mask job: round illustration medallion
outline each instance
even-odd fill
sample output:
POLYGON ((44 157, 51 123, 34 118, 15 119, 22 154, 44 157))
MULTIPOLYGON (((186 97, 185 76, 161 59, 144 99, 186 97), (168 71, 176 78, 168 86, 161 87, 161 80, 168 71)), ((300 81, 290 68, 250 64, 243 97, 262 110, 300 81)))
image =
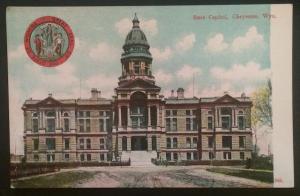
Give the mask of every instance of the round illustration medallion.
POLYGON ((66 22, 59 18, 51 16, 45 16, 37 19, 30 24, 25 34, 24 42, 26 51, 29 57, 36 63, 42 66, 50 67, 54 67, 59 65, 65 62, 69 58, 73 51, 74 47, 74 35, 70 27, 66 22))

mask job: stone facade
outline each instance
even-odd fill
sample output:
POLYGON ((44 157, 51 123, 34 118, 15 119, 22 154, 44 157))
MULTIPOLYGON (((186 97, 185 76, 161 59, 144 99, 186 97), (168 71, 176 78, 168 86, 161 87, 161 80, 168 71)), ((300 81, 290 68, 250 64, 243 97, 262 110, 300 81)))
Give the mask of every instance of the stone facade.
POLYGON ((122 152, 138 150, 147 151, 156 151, 158 159, 173 161, 178 160, 243 160, 251 157, 252 147, 251 114, 252 101, 243 94, 239 97, 233 97, 226 93, 220 97, 192 98, 185 98, 183 88, 178 88, 176 96, 173 90, 168 98, 160 94, 160 87, 155 84, 155 78, 152 74, 152 57, 149 51, 150 47, 144 34, 139 26, 139 21, 136 16, 133 20, 133 28, 128 34, 123 47, 124 51, 121 58, 122 70, 118 85, 115 89, 115 96, 111 99, 102 98, 100 92, 96 89, 91 89, 91 97, 87 99, 56 99, 51 94, 43 100, 36 100, 30 99, 26 100, 22 108, 24 112, 24 134, 25 154, 27 162, 46 162, 109 161, 116 160, 122 156, 122 152))

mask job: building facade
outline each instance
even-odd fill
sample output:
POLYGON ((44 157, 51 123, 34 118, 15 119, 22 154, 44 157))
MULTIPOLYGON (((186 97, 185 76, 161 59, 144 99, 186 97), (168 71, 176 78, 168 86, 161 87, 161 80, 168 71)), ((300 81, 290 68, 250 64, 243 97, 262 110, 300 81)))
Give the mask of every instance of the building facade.
POLYGON ((22 108, 24 112, 24 136, 25 154, 27 162, 51 162, 110 161, 115 160, 122 155, 122 152, 139 151, 152 151, 156 153, 158 159, 171 161, 190 160, 243 160, 251 157, 252 147, 251 114, 252 101, 243 94, 239 97, 233 97, 226 93, 219 97, 195 98, 185 98, 183 88, 178 88, 176 94, 173 90, 168 98, 160 94, 161 88, 155 84, 155 78, 152 73, 152 58, 146 36, 140 28, 138 19, 135 15, 133 22, 133 26, 126 38, 121 57, 121 64, 122 72, 115 90, 115 96, 111 99, 101 98, 101 92, 96 89, 91 89, 91 97, 87 99, 56 99, 51 94, 43 100, 27 99, 22 108))

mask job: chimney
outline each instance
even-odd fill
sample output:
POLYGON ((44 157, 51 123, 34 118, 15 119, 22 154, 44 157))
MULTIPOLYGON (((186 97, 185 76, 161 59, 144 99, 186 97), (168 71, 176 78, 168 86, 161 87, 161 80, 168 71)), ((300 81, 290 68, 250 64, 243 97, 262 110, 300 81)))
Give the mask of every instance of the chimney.
POLYGON ((100 98, 101 92, 102 91, 98 91, 97 88, 92 88, 91 93, 91 99, 96 99, 100 98))
POLYGON ((179 99, 183 99, 184 97, 184 89, 182 88, 178 88, 177 91, 177 98, 179 99))
POLYGON ((172 88, 171 93, 171 97, 174 97, 174 90, 172 88))

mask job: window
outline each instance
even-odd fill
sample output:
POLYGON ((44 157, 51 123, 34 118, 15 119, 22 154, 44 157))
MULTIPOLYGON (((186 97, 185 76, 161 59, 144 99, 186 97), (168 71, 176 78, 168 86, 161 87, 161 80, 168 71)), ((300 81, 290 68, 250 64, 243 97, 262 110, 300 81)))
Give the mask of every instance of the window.
POLYGON ((109 131, 110 127, 110 119, 106 119, 106 124, 104 132, 105 131, 109 131))
POLYGON ((90 126, 90 119, 86 119, 86 132, 90 132, 91 131, 90 126))
POLYGON ((240 152, 240 158, 241 160, 245 160, 245 156, 244 152, 240 152))
POLYGON ((174 153, 173 156, 173 158, 176 162, 178 159, 178 153, 174 153))
POLYGON ((187 148, 191 148, 191 138, 187 137, 186 140, 186 146, 187 148))
POLYGON ((48 162, 52 162, 55 161, 55 154, 47 154, 47 160, 48 162))
MULTIPOLYGON (((123 151, 127 151, 127 138, 128 137, 124 136, 122 138, 122 149, 123 151)), ((101 143, 101 142, 100 141, 100 143, 101 143)))
POLYGON ((193 140, 193 148, 197 148, 197 141, 198 141, 196 137, 194 137, 193 140))
POLYGON ((170 131, 171 129, 171 125, 170 121, 171 119, 170 118, 166 118, 166 131, 170 131))
POLYGON ((167 148, 171 148, 171 138, 167 138, 166 141, 167 139, 166 143, 167 141, 167 148))
POLYGON ((69 132, 69 119, 65 118, 64 121, 64 130, 65 132, 69 132))
POLYGON ((46 138, 46 143, 48 151, 49 150, 55 150, 55 138, 46 138))
POLYGON ((177 138, 173 138, 173 148, 177 148, 177 138))
POLYGON ((100 161, 105 161, 105 156, 102 152, 100 155, 100 161))
POLYGON ((134 68, 134 72, 137 76, 140 72, 140 68, 139 65, 135 65, 134 68))
POLYGON ((170 116, 170 110, 166 110, 166 115, 167 117, 170 116))
POLYGON ((69 115, 66 111, 63 115, 64 117, 68 117, 69 115))
POLYGON ((86 111, 86 117, 90 117, 90 111, 86 111))
POLYGON ((157 150, 157 145, 156 136, 152 136, 152 150, 157 150))
POLYGON ((198 160, 198 152, 193 152, 193 158, 194 160, 198 160))
POLYGON ((99 114, 100 116, 104 116, 104 111, 100 111, 99 114))
MULTIPOLYGON (((191 119, 190 118, 186 118, 186 130, 189 131, 191 130, 191 119)), ((188 109, 188 111, 189 111, 189 110, 188 109)))
POLYGON ((47 130, 45 131, 50 132, 54 132, 55 130, 55 119, 50 118, 52 119, 47 119, 47 130))
POLYGON ((207 125, 209 130, 212 130, 213 128, 213 120, 212 116, 210 116, 207 118, 208 124, 209 125, 207 125))
POLYGON ((230 117, 228 116, 223 116, 222 119, 222 129, 223 129, 227 130, 231 128, 230 125, 230 117))
POLYGON ((189 152, 187 152, 187 160, 191 160, 191 153, 189 152))
POLYGON ((192 120, 192 126, 193 124, 192 129, 193 131, 197 131, 197 120, 198 119, 194 118, 192 120))
POLYGON ((210 161, 212 159, 214 159, 214 153, 213 152, 209 152, 209 157, 210 161))
POLYGON ((238 116, 238 129, 240 130, 244 130, 245 128, 245 122, 244 124, 245 120, 244 116, 238 116))
POLYGON ((79 139, 79 147, 80 149, 84 149, 84 139, 79 139))
POLYGON ((64 158, 65 160, 69 160, 70 156, 69 158, 69 154, 64 154, 64 158))
POLYGON ((241 148, 245 148, 245 144, 246 138, 245 136, 239 136, 239 147, 241 148))
POLYGON ((232 146, 232 137, 230 136, 222 136, 222 144, 223 148, 231 148, 232 146))
POLYGON ((69 150, 70 148, 70 140, 71 139, 68 138, 64 139, 64 146, 65 150, 69 150))
POLYGON ((37 120, 36 118, 32 120, 32 124, 33 132, 36 132, 34 133, 38 132, 38 118, 37 120))
POLYGON ((172 129, 170 130, 174 131, 177 131, 177 119, 175 118, 173 118, 172 125, 172 129))
POLYGON ((91 161, 91 154, 87 154, 87 161, 91 161))
POLYGON ((104 131, 104 119, 99 119, 99 131, 102 132, 104 131))
POLYGON ((170 161, 171 159, 171 154, 172 153, 168 152, 167 151, 166 156, 167 161, 170 161))
POLYGON ((213 148, 213 136, 209 136, 207 137, 208 139, 208 148, 213 148))
POLYGON ((196 110, 192 110, 192 115, 196 116, 196 110))
POLYGON ((38 161, 39 159, 39 155, 38 154, 34 154, 34 161, 38 161))
POLYGON ((83 119, 79 119, 79 130, 80 132, 84 132, 84 120, 83 119))
POLYGON ((231 152, 223 152, 223 159, 226 160, 231 160, 231 152))
POLYGON ((33 150, 38 150, 39 146, 39 139, 33 139, 33 148, 34 146, 33 150))
POLYGON ((83 111, 79 111, 78 114, 79 117, 83 117, 84 116, 84 112, 83 111))
POLYGON ((172 114, 173 116, 177 116, 177 110, 172 110, 172 114))
POLYGON ((187 116, 191 115, 190 112, 190 110, 186 110, 186 114, 187 116))
POLYGON ((91 139, 86 139, 86 149, 91 149, 91 139))
POLYGON ((85 160, 85 158, 84 154, 80 154, 80 160, 83 161, 85 160))
POLYGON ((105 142, 104 138, 100 138, 100 150, 104 150, 105 148, 105 142))

